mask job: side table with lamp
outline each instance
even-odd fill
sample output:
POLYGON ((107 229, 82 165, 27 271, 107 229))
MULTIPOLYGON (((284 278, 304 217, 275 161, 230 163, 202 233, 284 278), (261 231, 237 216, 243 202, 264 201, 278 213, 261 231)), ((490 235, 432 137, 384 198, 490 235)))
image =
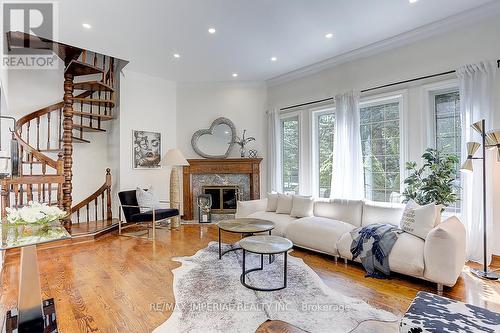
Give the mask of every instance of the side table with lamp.
MULTIPOLYGON (((170 181, 170 200, 172 207, 180 210, 180 182, 179 167, 184 166, 188 166, 189 164, 179 149, 175 148, 173 149, 169 149, 162 159, 159 165, 166 166, 171 166, 170 181)), ((172 221, 172 228, 180 228, 180 217, 176 216, 172 221)))

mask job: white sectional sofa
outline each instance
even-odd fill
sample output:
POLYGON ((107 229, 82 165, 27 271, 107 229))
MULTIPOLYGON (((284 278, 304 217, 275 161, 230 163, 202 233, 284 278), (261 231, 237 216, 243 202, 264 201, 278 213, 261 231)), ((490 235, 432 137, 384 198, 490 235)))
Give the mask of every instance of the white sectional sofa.
MULTIPOLYGON (((350 249, 352 240, 350 232, 357 227, 369 225, 375 223, 388 223, 399 226, 405 205, 395 204, 374 203, 367 201, 343 200, 338 199, 324 200, 319 199, 314 201, 313 216, 294 218, 287 214, 280 214, 270 211, 266 211, 267 199, 238 202, 236 217, 252 217, 272 221, 277 225, 271 233, 291 239, 295 246, 334 256, 336 261, 339 256, 347 260, 352 260, 350 249)), ((443 285, 451 287, 455 285, 465 263, 465 229, 461 222, 455 217, 451 217, 441 222, 437 220, 434 228, 430 231, 425 240, 405 232, 400 234, 389 256, 389 264, 391 271, 437 283, 438 290, 442 290, 443 285)))

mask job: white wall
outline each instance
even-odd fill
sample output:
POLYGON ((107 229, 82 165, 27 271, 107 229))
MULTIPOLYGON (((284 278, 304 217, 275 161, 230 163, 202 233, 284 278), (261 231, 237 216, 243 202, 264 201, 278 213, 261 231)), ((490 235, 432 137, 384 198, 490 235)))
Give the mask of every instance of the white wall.
MULTIPOLYGON (((200 158, 191 147, 191 140, 193 133, 202 128, 208 128, 217 117, 227 117, 234 123, 237 130, 237 135, 241 136, 243 129, 247 130, 246 135, 255 137, 256 141, 248 144, 247 149, 257 149, 259 157, 264 157, 261 167, 261 192, 264 193, 266 181, 265 170, 266 136, 266 128, 265 115, 267 99, 267 89, 264 83, 256 82, 252 83, 221 83, 179 84, 177 90, 177 146, 187 158, 200 158)), ((231 152, 231 157, 239 157, 239 150, 236 145, 231 152)))
MULTIPOLYGON (((270 86, 268 92, 269 107, 282 107, 324 98, 353 89, 359 90, 421 76, 452 70, 463 64, 500 58, 500 43, 498 43, 498 33, 500 29, 500 15, 456 30, 424 39, 409 45, 390 50, 361 59, 341 64, 311 75, 270 86)), ((408 138, 408 159, 418 161, 424 149, 429 146, 427 135, 428 126, 427 119, 429 109, 425 103, 425 89, 421 85, 437 80, 430 80, 409 85, 390 88, 394 90, 407 89, 408 99, 407 121, 409 125, 406 137, 408 138)), ((495 235, 491 239, 495 240, 496 246, 494 252, 500 255, 500 179, 500 172, 497 172, 495 201, 496 211, 494 224, 495 228, 495 235)), ((491 127, 500 128, 500 117, 496 117, 496 124, 490 124, 491 127)), ((496 112, 500 112, 500 98, 497 97, 498 105, 496 112)), ((385 92, 381 90, 373 93, 385 92)))
POLYGON ((132 166, 132 130, 143 130, 161 133, 162 147, 162 155, 170 148, 176 147, 176 136, 177 132, 176 125, 176 83, 167 80, 131 71, 125 69, 120 81, 121 89, 119 122, 120 130, 119 158, 120 162, 119 179, 120 190, 134 189, 138 186, 145 188, 152 186, 157 196, 162 199, 168 199, 169 187, 169 168, 164 167, 156 170, 135 170, 132 166))

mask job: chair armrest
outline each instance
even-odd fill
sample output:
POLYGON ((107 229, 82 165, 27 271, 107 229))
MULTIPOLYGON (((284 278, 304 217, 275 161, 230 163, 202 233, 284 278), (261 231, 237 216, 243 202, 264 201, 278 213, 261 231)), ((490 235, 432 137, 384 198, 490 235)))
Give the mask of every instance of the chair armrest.
POLYGON ((265 211, 267 206, 267 198, 263 198, 265 199, 252 200, 248 201, 238 201, 237 204, 237 208, 235 216, 237 218, 242 218, 246 217, 251 214, 258 211, 265 211))
POLYGON ((424 248, 424 262, 425 264, 424 277, 428 280, 448 286, 454 286, 464 266, 466 257, 466 233, 465 228, 461 222, 456 216, 452 216, 441 223, 429 232, 426 238, 424 248))

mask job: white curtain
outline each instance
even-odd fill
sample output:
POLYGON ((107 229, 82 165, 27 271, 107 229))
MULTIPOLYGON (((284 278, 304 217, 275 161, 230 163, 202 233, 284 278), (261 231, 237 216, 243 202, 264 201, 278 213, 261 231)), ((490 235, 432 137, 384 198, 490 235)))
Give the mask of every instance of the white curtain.
MULTIPOLYGON (((481 136, 470 127, 474 122, 486 119, 486 130, 492 129, 494 113, 494 97, 495 77, 497 70, 496 62, 483 62, 473 65, 465 65, 456 70, 459 81, 462 135, 462 156, 466 158, 466 142, 475 141, 481 143, 481 136)), ((467 233, 467 259, 477 262, 483 263, 483 202, 482 161, 474 160, 474 173, 462 173, 461 219, 465 226, 467 233)), ((487 263, 491 262, 493 236, 492 232, 493 218, 493 184, 492 180, 495 157, 494 152, 487 151, 486 177, 487 201, 487 232, 488 236, 487 249, 487 263)), ((481 149, 474 156, 481 156, 481 149)))
POLYGON ((268 140, 267 155, 267 162, 268 170, 267 174, 268 192, 277 191, 281 188, 280 184, 281 178, 281 159, 280 136, 280 125, 279 120, 278 109, 276 109, 267 111, 268 140))
POLYGON ((361 199, 364 197, 363 190, 364 185, 363 174, 363 164, 361 147, 360 126, 359 101, 359 93, 355 92, 350 92, 335 96, 335 115, 334 156, 331 198, 356 199, 361 199))

